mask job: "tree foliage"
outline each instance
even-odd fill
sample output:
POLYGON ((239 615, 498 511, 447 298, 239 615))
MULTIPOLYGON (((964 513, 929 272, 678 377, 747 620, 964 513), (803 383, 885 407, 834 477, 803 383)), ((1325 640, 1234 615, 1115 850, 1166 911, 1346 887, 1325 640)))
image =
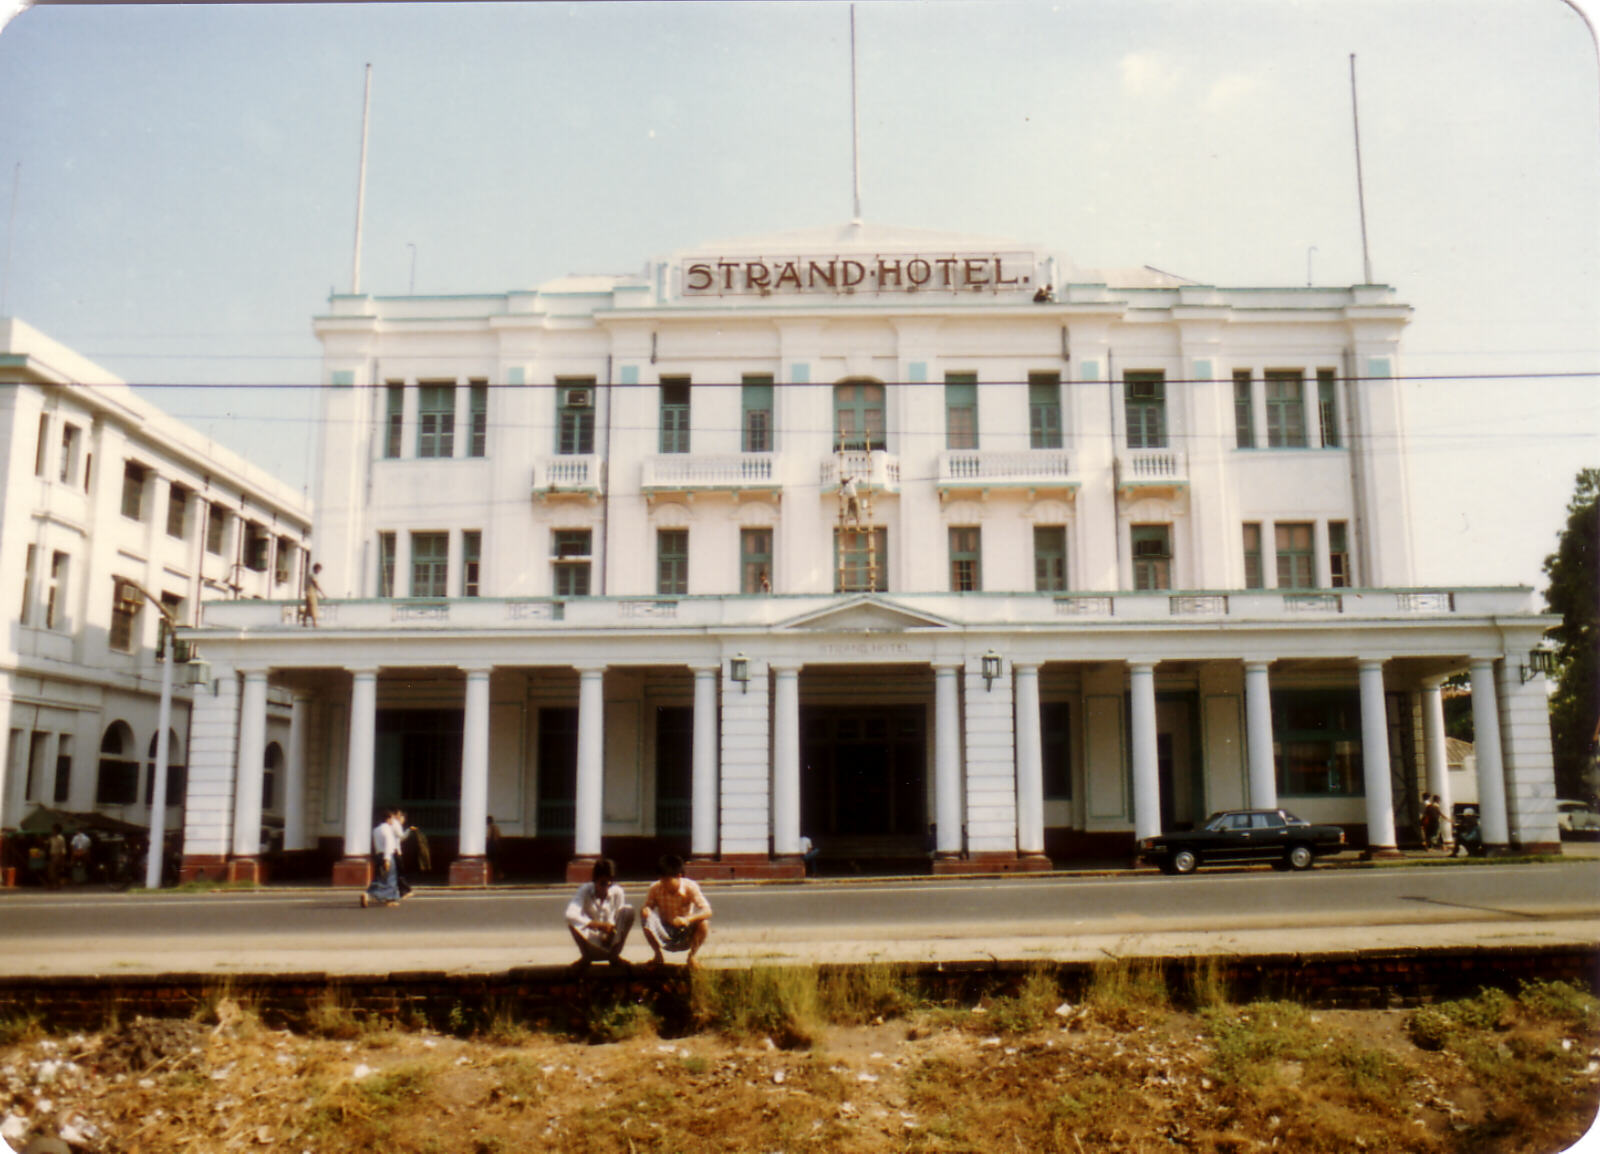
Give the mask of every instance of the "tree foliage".
POLYGON ((1550 581, 1544 595, 1550 611, 1561 615, 1563 623, 1549 634, 1560 645, 1555 660, 1555 689, 1550 698, 1551 729, 1557 788, 1561 796, 1585 797, 1593 787, 1584 781, 1584 771, 1592 762, 1597 723, 1600 719, 1600 468, 1587 468, 1578 473, 1575 493, 1568 506, 1568 518, 1555 552, 1546 558, 1543 569, 1550 581))

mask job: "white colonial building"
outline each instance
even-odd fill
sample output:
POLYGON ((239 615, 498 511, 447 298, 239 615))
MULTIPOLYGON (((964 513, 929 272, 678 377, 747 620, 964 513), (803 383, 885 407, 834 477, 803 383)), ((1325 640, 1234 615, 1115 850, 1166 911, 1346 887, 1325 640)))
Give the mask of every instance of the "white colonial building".
POLYGON ((229 861, 251 873, 263 710, 273 691, 291 693, 300 725, 286 844, 321 848, 340 881, 364 879, 374 808, 399 803, 444 844, 457 880, 484 878, 485 818, 493 815, 511 869, 577 869, 602 852, 634 861, 682 847, 700 876, 793 875, 803 835, 840 860, 933 858, 934 870, 1007 870, 1130 853, 1137 839, 1228 807, 1284 805, 1381 853, 1414 836, 1421 792, 1448 792, 1439 682, 1471 670, 1487 840, 1539 847, 1557 844, 1544 686, 1521 672, 1546 627, 1530 589, 1415 588, 1399 344, 1411 311, 1386 286, 1222 288, 1157 272, 1081 270, 1023 243, 856 225, 699 247, 648 264, 641 275, 568 277, 529 291, 446 297, 335 296, 314 325, 325 351, 315 550, 329 602, 315 631, 296 625, 291 605, 211 602, 194 634, 219 679, 197 703, 196 731, 218 736, 192 758, 186 851, 197 868, 229 861))
MULTIPOLYGON (((0 586, 5 591, 7 628, 0 649, 0 712, 8 736, 0 772, 0 828, 15 828, 39 807, 109 816, 148 826, 154 797, 162 614, 183 626, 196 624, 205 600, 295 597, 311 532, 305 497, 147 403, 108 372, 14 318, 0 320, 0 586)), ((166 826, 178 825, 184 795, 186 758, 198 752, 190 743, 190 676, 177 677, 169 735, 166 826)), ((281 813, 288 712, 274 707, 265 717, 259 801, 271 813, 281 813)), ((213 752, 231 762, 236 750, 213 752)))

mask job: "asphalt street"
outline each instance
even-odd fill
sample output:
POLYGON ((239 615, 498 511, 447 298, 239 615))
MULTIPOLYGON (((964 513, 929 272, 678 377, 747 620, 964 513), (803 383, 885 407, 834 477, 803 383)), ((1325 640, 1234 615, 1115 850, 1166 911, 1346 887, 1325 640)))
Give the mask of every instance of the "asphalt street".
MULTIPOLYGON (((1150 874, 987 879, 916 879, 707 886, 715 912, 707 964, 764 961, 952 960, 988 957, 1073 959, 1150 954, 1329 952, 1404 946, 1592 942, 1600 932, 1600 862, 1590 858, 1565 862, 1319 869, 1300 875, 1252 868, 1173 878, 1150 874)), ((359 909, 353 892, 322 888, 158 894, 16 890, 0 893, 0 974, 92 974, 187 971, 384 973, 403 970, 473 972, 569 961, 573 952, 562 919, 567 887, 420 890, 399 908, 359 909)), ((635 962, 648 959, 648 945, 636 936, 626 951, 635 962)), ((630 901, 642 904, 644 886, 628 886, 630 901)))

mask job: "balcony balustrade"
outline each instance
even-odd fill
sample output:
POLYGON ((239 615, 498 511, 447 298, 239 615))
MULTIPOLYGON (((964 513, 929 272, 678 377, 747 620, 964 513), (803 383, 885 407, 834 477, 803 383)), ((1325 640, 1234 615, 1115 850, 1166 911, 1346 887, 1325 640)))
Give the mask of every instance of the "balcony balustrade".
POLYGON ((561 496, 575 496, 597 498, 604 492, 605 466, 602 457, 591 455, 562 455, 540 458, 535 461, 531 492, 535 500, 561 496))
POLYGON ((896 494, 900 493, 901 475, 899 456, 884 450, 851 450, 837 451, 822 460, 820 470, 820 485, 824 493, 836 492, 851 477, 875 492, 896 494))
POLYGON ((998 487, 1033 489, 1074 489, 1078 483, 1072 472, 1069 454, 1063 449, 1001 451, 987 450, 952 450, 941 453, 939 459, 938 485, 941 493, 963 490, 980 490, 998 487))
POLYGON ((1178 488, 1188 485, 1187 463, 1186 454, 1179 450, 1167 448, 1123 448, 1116 451, 1116 482, 1119 490, 1150 488, 1178 488))
POLYGON ((778 453, 692 454, 649 455, 642 462, 641 488, 647 495, 668 492, 778 490, 781 485, 778 453))

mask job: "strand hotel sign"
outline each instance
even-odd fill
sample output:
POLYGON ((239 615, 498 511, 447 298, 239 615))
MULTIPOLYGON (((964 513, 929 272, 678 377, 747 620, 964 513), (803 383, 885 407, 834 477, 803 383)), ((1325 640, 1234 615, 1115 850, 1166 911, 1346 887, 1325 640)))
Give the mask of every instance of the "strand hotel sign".
POLYGON ((1036 253, 1021 250, 1002 252, 948 252, 737 257, 687 257, 680 265, 682 292, 686 298, 755 295, 835 296, 852 294, 945 293, 1032 293, 1044 285, 1035 283, 1036 253))

